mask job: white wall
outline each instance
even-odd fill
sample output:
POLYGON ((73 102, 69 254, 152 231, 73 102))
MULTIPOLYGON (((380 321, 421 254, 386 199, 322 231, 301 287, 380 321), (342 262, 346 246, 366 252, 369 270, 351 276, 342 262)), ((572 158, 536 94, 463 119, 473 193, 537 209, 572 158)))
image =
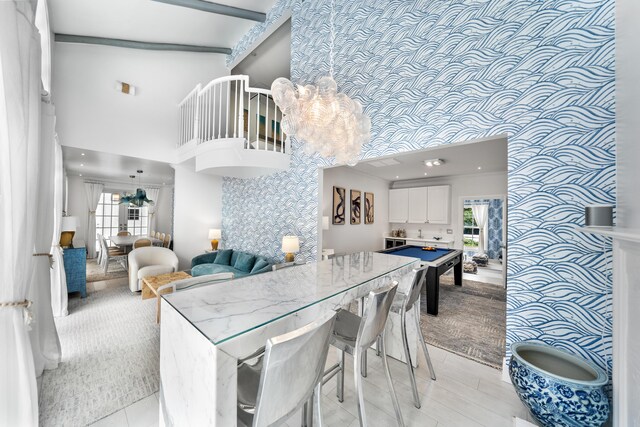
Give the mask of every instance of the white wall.
POLYGON ((155 217, 156 223, 155 229, 160 232, 173 234, 173 217, 172 204, 173 186, 168 186, 164 187, 161 187, 156 206, 156 213, 155 217))
POLYGON ((640 3, 636 0, 618 0, 616 4, 616 130, 617 180, 617 225, 624 227, 637 228, 640 217, 640 199, 637 186, 640 181, 640 144, 637 139, 640 134, 640 122, 637 117, 640 110, 640 87, 637 83, 637 79, 640 74, 640 57, 638 53, 638 41, 640 37, 640 27, 637 22, 640 17, 640 3))
POLYGON ((329 230, 321 231, 322 237, 322 247, 334 249, 336 253, 344 253, 367 250, 378 250, 383 249, 383 237, 389 228, 388 223, 388 196, 389 182, 380 178, 373 177, 343 166, 341 167, 325 169, 322 184, 323 188, 322 211, 322 216, 329 216, 330 220, 329 230), (364 212, 362 212, 361 223, 356 225, 350 225, 350 204, 346 212, 346 223, 342 225, 335 225, 331 224, 333 197, 333 186, 346 188, 346 199, 350 202, 350 189, 360 190, 364 199, 364 192, 374 192, 374 224, 364 224, 364 212))
POLYGON ((210 242, 207 231, 211 228, 220 228, 221 224, 222 184, 222 177, 194 173, 192 167, 185 165, 175 165, 175 171, 174 244, 173 248, 179 259, 181 270, 190 268, 191 259, 195 256, 204 253, 205 249, 210 248, 210 242))
POLYGON ((408 237, 418 237, 418 229, 422 229, 423 236, 429 237, 440 236, 447 240, 454 240, 454 247, 462 249, 463 245, 463 238, 462 197, 497 196, 507 194, 507 172, 501 173, 489 173, 469 175, 464 175, 447 177, 394 182, 391 188, 401 188, 420 187, 436 185, 451 185, 451 199, 450 214, 451 224, 447 225, 419 224, 391 224, 389 228, 406 228, 408 237), (453 230, 453 234, 447 234, 447 229, 453 230))
POLYGON ((226 68, 224 55, 180 52, 163 52, 90 45, 56 43, 53 67, 53 89, 55 96, 58 134, 63 145, 168 162, 174 161, 174 150, 177 142, 178 128, 177 104, 199 83, 206 84, 209 80, 229 74, 226 68), (132 96, 123 94, 115 90, 116 81, 123 81, 136 86, 136 94, 132 96))

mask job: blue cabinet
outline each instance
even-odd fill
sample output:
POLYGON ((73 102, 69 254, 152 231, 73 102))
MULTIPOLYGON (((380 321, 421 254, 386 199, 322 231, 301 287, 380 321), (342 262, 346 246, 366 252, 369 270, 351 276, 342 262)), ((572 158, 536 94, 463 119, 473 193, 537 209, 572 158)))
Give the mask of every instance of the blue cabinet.
POLYGON ((63 251, 64 265, 66 276, 68 293, 75 292, 80 292, 82 299, 86 297, 86 247, 81 247, 79 248, 65 248, 63 251))

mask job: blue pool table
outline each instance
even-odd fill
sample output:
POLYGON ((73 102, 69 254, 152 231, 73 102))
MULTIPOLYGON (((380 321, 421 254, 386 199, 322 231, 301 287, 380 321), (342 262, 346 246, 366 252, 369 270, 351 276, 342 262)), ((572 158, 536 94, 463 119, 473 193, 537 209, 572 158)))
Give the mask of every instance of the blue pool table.
POLYGON ((448 271, 453 267, 454 275, 454 282, 456 286, 462 286, 462 251, 454 249, 435 248, 435 251, 424 251, 421 246, 405 245, 384 250, 379 252, 394 255, 412 257, 420 259, 423 266, 428 266, 426 277, 426 297, 427 313, 433 315, 438 315, 439 285, 439 277, 448 271))

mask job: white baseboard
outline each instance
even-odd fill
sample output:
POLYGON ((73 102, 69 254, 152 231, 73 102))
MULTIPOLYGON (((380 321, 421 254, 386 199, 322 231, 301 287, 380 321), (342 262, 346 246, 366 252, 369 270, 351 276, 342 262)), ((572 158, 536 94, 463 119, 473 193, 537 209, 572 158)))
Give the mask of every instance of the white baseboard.
POLYGON ((502 372, 502 378, 501 376, 502 381, 512 384, 509 374, 508 362, 506 356, 504 359, 503 357, 502 372))

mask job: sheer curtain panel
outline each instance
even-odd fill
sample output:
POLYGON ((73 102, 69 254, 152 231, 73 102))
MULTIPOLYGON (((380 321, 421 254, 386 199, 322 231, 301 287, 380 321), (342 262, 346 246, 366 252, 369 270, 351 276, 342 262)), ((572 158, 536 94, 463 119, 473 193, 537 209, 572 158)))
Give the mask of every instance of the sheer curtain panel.
POLYGON ((472 206, 472 211, 474 219, 479 228, 479 245, 478 249, 481 254, 485 254, 486 240, 486 231, 488 215, 488 204, 477 204, 472 206))
POLYGON ((160 188, 154 187, 149 187, 145 189, 148 199, 153 201, 154 203, 148 205, 148 217, 149 215, 148 223, 147 234, 150 234, 151 230, 156 230, 155 223, 156 225, 156 221, 155 217, 157 210, 160 188))
POLYGON ((86 239, 88 258, 96 258, 96 211, 100 197, 104 188, 104 185, 99 183, 85 183, 85 190, 88 209, 88 215, 86 239))
POLYGON ((0 1, 0 172, 0 278, 2 284, 0 288, 0 426, 38 426, 38 408, 36 378, 32 350, 28 332, 30 320, 29 282, 35 259, 33 255, 37 217, 34 202, 38 193, 38 157, 40 141, 39 123, 40 109, 40 42, 37 30, 33 24, 34 15, 31 1, 0 1))
POLYGON ((68 313, 67 307, 68 301, 66 277, 63 260, 63 253, 59 244, 60 240, 63 205, 63 196, 64 174, 62 151, 60 143, 55 135, 55 155, 54 188, 54 223, 52 247, 51 251, 53 263, 53 267, 51 270, 51 304, 54 316, 66 316, 68 313))
POLYGON ((51 301, 51 271, 52 263, 50 262, 51 240, 53 234, 54 204, 54 148, 55 109, 48 98, 41 102, 41 118, 40 129, 41 139, 37 169, 39 177, 39 181, 31 203, 36 212, 34 260, 31 272, 29 298, 33 303, 32 309, 35 321, 30 332, 31 341, 36 375, 41 375, 44 369, 55 369, 58 365, 61 355, 61 350, 52 310, 51 301))

